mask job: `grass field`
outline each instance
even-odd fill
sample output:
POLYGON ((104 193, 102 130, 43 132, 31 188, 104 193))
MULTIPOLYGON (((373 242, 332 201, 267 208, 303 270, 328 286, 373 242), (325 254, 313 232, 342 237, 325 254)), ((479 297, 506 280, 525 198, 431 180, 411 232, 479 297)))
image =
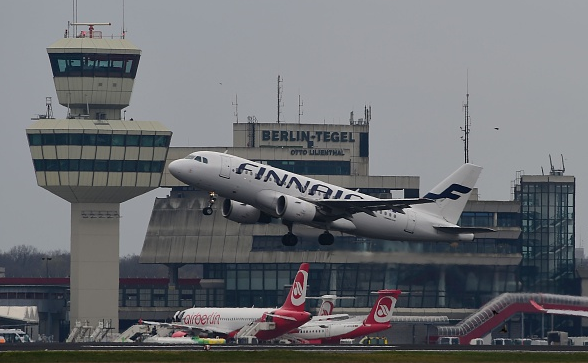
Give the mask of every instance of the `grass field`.
POLYGON ((441 363, 446 362, 458 363, 463 362, 481 363, 490 362, 588 362, 588 352, 574 352, 570 353, 560 352, 505 352, 501 351, 473 352, 464 351, 460 352, 439 351, 433 352, 360 352, 338 353, 292 351, 286 350, 255 351, 213 351, 128 351, 116 352, 92 351, 56 351, 0 352, 0 363, 18 363, 81 362, 217 362, 301 362, 308 363, 343 362, 347 363, 360 362, 392 362, 396 363, 429 362, 441 363))

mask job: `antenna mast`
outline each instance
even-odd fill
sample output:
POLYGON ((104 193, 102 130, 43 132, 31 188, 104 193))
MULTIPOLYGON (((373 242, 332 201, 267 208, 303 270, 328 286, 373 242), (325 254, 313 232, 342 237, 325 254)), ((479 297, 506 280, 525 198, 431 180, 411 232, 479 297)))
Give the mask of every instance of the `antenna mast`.
POLYGON ((125 39, 126 32, 125 25, 125 1, 123 0, 122 3, 122 39, 125 39))
POLYGON ((464 122, 464 127, 460 128, 464 134, 461 138, 464 143, 464 155, 465 163, 469 163, 469 137, 471 122, 469 114, 469 70, 468 72, 466 82, 466 101, 463 106, 465 115, 464 122))
POLYGON ((278 93, 278 98, 277 113, 278 111, 277 120, 278 125, 281 121, 281 111, 282 113, 281 107, 283 106, 282 101, 282 94, 283 88, 281 84, 283 81, 283 80, 279 74, 278 77, 278 85, 277 89, 278 93))
POLYGON ((235 96, 235 102, 234 102, 231 104, 235 107, 234 116, 236 116, 236 122, 238 125, 239 121, 238 114, 238 110, 237 93, 235 96))
POLYGON ((298 124, 300 124, 301 120, 301 115, 302 117, 303 113, 302 109, 303 103, 301 99, 301 97, 299 94, 298 111, 298 124))

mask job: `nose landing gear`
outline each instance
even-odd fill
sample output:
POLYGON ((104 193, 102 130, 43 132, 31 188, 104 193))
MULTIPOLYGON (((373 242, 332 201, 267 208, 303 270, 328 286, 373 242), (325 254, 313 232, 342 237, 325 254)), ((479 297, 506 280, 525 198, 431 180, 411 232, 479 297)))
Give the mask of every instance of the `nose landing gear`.
POLYGON ((207 207, 203 208, 202 213, 205 215, 210 215, 214 212, 213 211, 212 207, 215 202, 217 198, 216 194, 214 192, 210 192, 209 195, 209 202, 207 207))

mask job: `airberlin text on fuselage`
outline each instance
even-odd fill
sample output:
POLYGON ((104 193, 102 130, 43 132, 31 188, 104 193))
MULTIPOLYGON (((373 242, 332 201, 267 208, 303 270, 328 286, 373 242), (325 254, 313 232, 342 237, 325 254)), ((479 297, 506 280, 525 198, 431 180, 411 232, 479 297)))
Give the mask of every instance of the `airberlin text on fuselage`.
POLYGON ((352 193, 346 193, 344 196, 344 190, 340 189, 336 190, 331 189, 328 185, 317 183, 311 183, 311 179, 303 183, 297 176, 289 176, 288 174, 278 175, 279 171, 260 166, 250 163, 241 163, 236 171, 236 174, 241 174, 246 171, 254 172, 253 168, 258 169, 254 176, 254 178, 263 182, 273 181, 277 186, 285 188, 291 188, 293 185, 300 192, 311 196, 321 192, 324 199, 353 199, 351 198, 364 199, 360 195, 352 193))
POLYGON ((183 317, 183 323, 187 325, 214 325, 214 324, 218 325, 220 322, 220 314, 213 312, 209 314, 199 314, 201 313, 193 314, 188 314, 183 317))

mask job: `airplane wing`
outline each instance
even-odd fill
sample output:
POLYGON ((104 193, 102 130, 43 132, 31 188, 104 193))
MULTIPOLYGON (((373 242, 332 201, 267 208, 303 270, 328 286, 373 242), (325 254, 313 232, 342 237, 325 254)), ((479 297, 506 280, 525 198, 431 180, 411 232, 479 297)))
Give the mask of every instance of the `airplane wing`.
POLYGON ((166 323, 140 320, 139 323, 141 324, 158 326, 162 326, 170 328, 183 329, 199 332, 211 332, 224 334, 228 334, 232 332, 232 330, 224 329, 218 326, 197 326, 199 327, 177 323, 166 323))
POLYGON ((434 228, 443 232, 448 233, 458 234, 465 233, 482 233, 495 232, 495 230, 490 228, 478 227, 463 227, 455 226, 457 227, 449 226, 434 226, 434 228))
POLYGON ((567 315, 584 317, 588 317, 588 311, 579 310, 563 309, 549 309, 545 308, 539 304, 532 300, 530 300, 530 302, 535 308, 541 312, 548 313, 548 314, 567 315))
POLYGON ((348 319, 350 316, 347 314, 333 314, 331 315, 313 316, 312 321, 316 321, 333 320, 341 320, 348 319))
POLYGON ((278 314, 271 313, 267 313, 267 315, 268 315, 284 319, 286 320, 297 321, 295 318, 278 314))
POLYGON ((301 198, 337 215, 337 211, 341 214, 353 214, 363 212, 372 215, 374 211, 391 209, 399 213, 404 213, 403 209, 412 207, 411 205, 436 202, 434 200, 426 198, 391 199, 375 199, 371 200, 355 199, 319 199, 301 198))

